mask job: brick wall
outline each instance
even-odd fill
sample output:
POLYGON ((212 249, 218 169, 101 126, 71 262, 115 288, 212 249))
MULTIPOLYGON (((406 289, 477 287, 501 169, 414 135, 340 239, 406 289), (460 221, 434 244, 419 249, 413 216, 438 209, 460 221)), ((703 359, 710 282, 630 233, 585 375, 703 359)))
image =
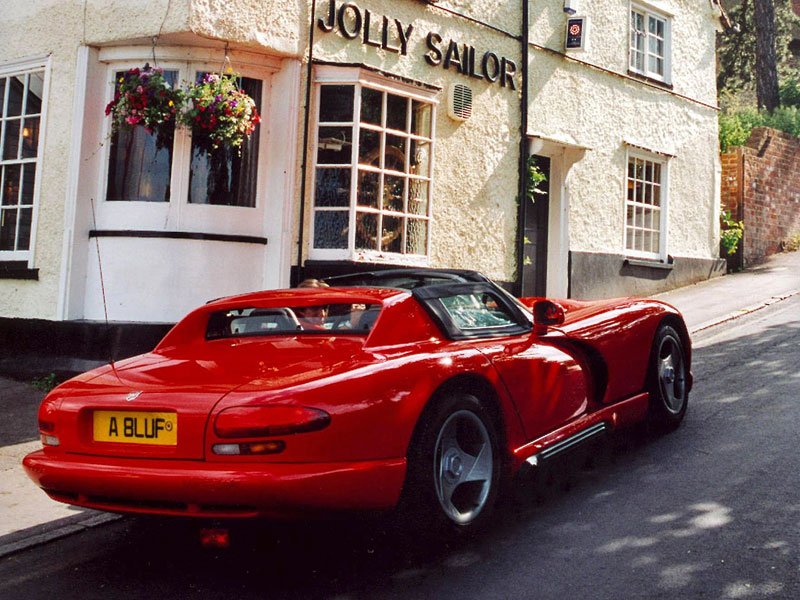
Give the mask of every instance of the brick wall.
POLYGON ((800 234, 800 139, 772 129, 756 127, 746 145, 722 156, 722 205, 731 211, 735 217, 744 221, 744 237, 742 249, 743 266, 749 266, 761 262, 768 256, 782 250, 783 243, 791 236, 800 234))

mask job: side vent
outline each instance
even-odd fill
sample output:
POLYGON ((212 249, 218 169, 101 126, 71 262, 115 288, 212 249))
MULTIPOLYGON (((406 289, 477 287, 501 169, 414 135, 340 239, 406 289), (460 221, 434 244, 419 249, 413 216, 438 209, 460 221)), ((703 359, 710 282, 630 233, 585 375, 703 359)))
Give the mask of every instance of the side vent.
POLYGON ((459 121, 465 121, 470 118, 472 114, 473 98, 473 93, 471 88, 462 84, 454 84, 449 88, 448 111, 449 118, 459 121))

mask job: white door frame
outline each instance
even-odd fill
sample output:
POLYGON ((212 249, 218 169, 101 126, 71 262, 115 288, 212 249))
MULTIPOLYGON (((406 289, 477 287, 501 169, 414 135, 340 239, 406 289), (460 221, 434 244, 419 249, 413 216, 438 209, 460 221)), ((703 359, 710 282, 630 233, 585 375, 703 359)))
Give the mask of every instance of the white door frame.
POLYGON ((573 165, 583 158, 588 148, 575 143, 573 140, 560 137, 548 136, 538 133, 533 133, 528 135, 529 141, 529 155, 540 155, 550 158, 549 203, 547 257, 546 293, 548 297, 564 298, 568 297, 569 285, 569 199, 568 176, 573 165))

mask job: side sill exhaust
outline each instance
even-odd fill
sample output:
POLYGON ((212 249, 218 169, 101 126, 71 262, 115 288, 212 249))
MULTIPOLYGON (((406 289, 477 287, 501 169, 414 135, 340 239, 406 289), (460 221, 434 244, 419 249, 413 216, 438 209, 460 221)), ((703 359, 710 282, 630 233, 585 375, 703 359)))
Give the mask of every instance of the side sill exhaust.
POLYGON ((525 460, 525 463, 531 467, 536 467, 542 462, 552 458, 557 455, 573 448, 583 443, 591 440, 603 434, 611 428, 609 424, 605 422, 601 422, 584 429, 565 439, 531 456, 525 460))

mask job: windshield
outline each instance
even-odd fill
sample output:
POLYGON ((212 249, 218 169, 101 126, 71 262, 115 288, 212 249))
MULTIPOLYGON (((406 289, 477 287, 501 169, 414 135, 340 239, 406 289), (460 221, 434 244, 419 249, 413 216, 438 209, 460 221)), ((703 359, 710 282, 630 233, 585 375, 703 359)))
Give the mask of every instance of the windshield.
POLYGON ((206 340, 248 336, 300 334, 347 334, 366 335, 371 329, 380 311, 380 304, 363 304, 335 303, 300 306, 263 308, 251 307, 223 310, 215 312, 210 315, 206 331, 206 340))

